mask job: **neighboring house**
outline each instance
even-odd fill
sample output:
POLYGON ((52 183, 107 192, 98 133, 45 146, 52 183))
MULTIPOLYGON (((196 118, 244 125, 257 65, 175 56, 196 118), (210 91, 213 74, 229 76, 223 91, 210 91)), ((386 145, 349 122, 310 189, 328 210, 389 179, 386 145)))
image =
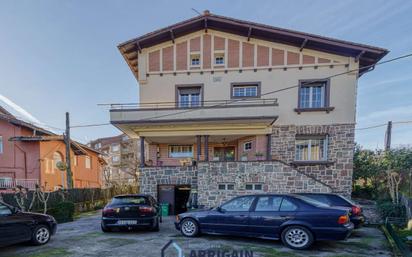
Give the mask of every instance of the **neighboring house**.
POLYGON ((102 153, 107 163, 105 171, 103 175, 106 184, 108 185, 112 183, 123 184, 132 184, 137 182, 138 174, 136 174, 139 166, 140 157, 139 152, 139 140, 135 138, 129 138, 126 134, 111 137, 101 138, 91 141, 88 145, 92 148, 102 153))
MULTIPOLYGON (((19 119, 0 107, 0 190, 10 190, 19 185, 34 190, 36 183, 48 191, 52 191, 67 185, 66 171, 58 170, 57 163, 61 162, 65 162, 66 149, 63 137, 19 119)), ((104 162, 99 156, 99 152, 72 140, 71 145, 72 168, 74 188, 96 188, 101 187, 101 173, 104 162)))
MULTIPOLYGON (((352 187, 352 177, 357 79, 368 70, 389 52, 381 48, 303 33, 211 14, 207 10, 204 14, 128 41, 119 45, 119 49, 139 83, 140 103, 136 105, 113 105, 110 111, 111 123, 132 138, 140 137, 141 142, 149 143, 149 156, 141 155, 141 163, 146 165, 141 170, 141 192, 156 195, 159 201, 170 202, 176 213, 187 198, 188 192, 197 193, 199 205, 214 206, 235 195, 258 192, 335 192, 350 196, 352 187)), ((145 151, 146 144, 141 144, 141 154, 145 151)))

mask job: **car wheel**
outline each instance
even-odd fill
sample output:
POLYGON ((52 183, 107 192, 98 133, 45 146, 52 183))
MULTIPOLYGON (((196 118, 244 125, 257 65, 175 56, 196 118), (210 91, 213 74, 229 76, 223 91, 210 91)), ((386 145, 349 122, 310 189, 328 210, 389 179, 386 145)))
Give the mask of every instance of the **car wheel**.
POLYGON ((187 237, 193 237, 197 236, 199 232, 199 228, 198 224, 194 219, 188 218, 186 219, 184 219, 181 224, 181 228, 180 229, 182 234, 187 237))
POLYGON ((111 232, 113 231, 111 229, 106 227, 102 224, 101 225, 101 229, 104 233, 111 232))
POLYGON ((314 240, 313 234, 306 228, 302 226, 291 226, 284 229, 281 235, 282 242, 287 246, 290 248, 295 249, 305 249, 309 248, 312 244, 314 240))
POLYGON ((40 225, 36 227, 33 232, 31 242, 35 245, 43 245, 47 243, 50 239, 51 235, 50 230, 47 226, 43 225, 40 225))
POLYGON ((156 232, 160 230, 159 222, 159 218, 157 218, 155 222, 156 222, 152 229, 152 231, 156 231, 156 232))

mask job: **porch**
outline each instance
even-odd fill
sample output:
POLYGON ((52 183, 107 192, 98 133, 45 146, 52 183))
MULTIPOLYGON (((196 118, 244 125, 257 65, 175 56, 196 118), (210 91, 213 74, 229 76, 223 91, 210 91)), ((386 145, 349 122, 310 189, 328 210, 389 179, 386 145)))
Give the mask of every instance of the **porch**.
POLYGON ((37 184, 38 185, 39 184, 39 180, 37 179, 15 179, 7 177, 0 177, 0 190, 11 190, 18 186, 21 186, 30 190, 35 190, 37 184))

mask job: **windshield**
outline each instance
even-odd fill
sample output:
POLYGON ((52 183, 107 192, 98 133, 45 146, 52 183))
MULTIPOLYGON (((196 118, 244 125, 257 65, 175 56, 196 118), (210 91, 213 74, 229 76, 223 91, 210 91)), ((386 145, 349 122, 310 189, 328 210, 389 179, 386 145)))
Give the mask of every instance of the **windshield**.
POLYGON ((117 197, 113 198, 111 204, 116 204, 114 205, 122 204, 141 205, 149 205, 149 202, 147 198, 142 196, 131 196, 127 197, 117 197))
POLYGON ((318 207, 331 207, 328 205, 323 203, 310 198, 305 196, 297 195, 295 195, 293 196, 311 205, 318 207))

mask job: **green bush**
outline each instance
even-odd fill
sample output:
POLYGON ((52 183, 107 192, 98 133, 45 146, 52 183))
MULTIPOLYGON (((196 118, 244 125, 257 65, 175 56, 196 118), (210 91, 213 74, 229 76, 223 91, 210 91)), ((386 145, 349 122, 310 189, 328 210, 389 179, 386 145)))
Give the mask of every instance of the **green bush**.
POLYGON ((395 204, 390 201, 379 201, 377 205, 379 213, 380 214, 382 218, 392 217, 399 218, 406 218, 406 210, 404 206, 400 204, 395 204))
POLYGON ((352 192, 352 196, 353 198, 370 199, 375 199, 375 193, 373 187, 369 186, 364 187, 359 185, 355 185, 352 192))
POLYGON ((49 209, 48 214, 53 216, 59 224, 60 223, 61 223, 73 221, 74 214, 75 210, 75 206, 73 202, 67 201, 63 202, 61 202, 57 204, 51 209, 49 209))

